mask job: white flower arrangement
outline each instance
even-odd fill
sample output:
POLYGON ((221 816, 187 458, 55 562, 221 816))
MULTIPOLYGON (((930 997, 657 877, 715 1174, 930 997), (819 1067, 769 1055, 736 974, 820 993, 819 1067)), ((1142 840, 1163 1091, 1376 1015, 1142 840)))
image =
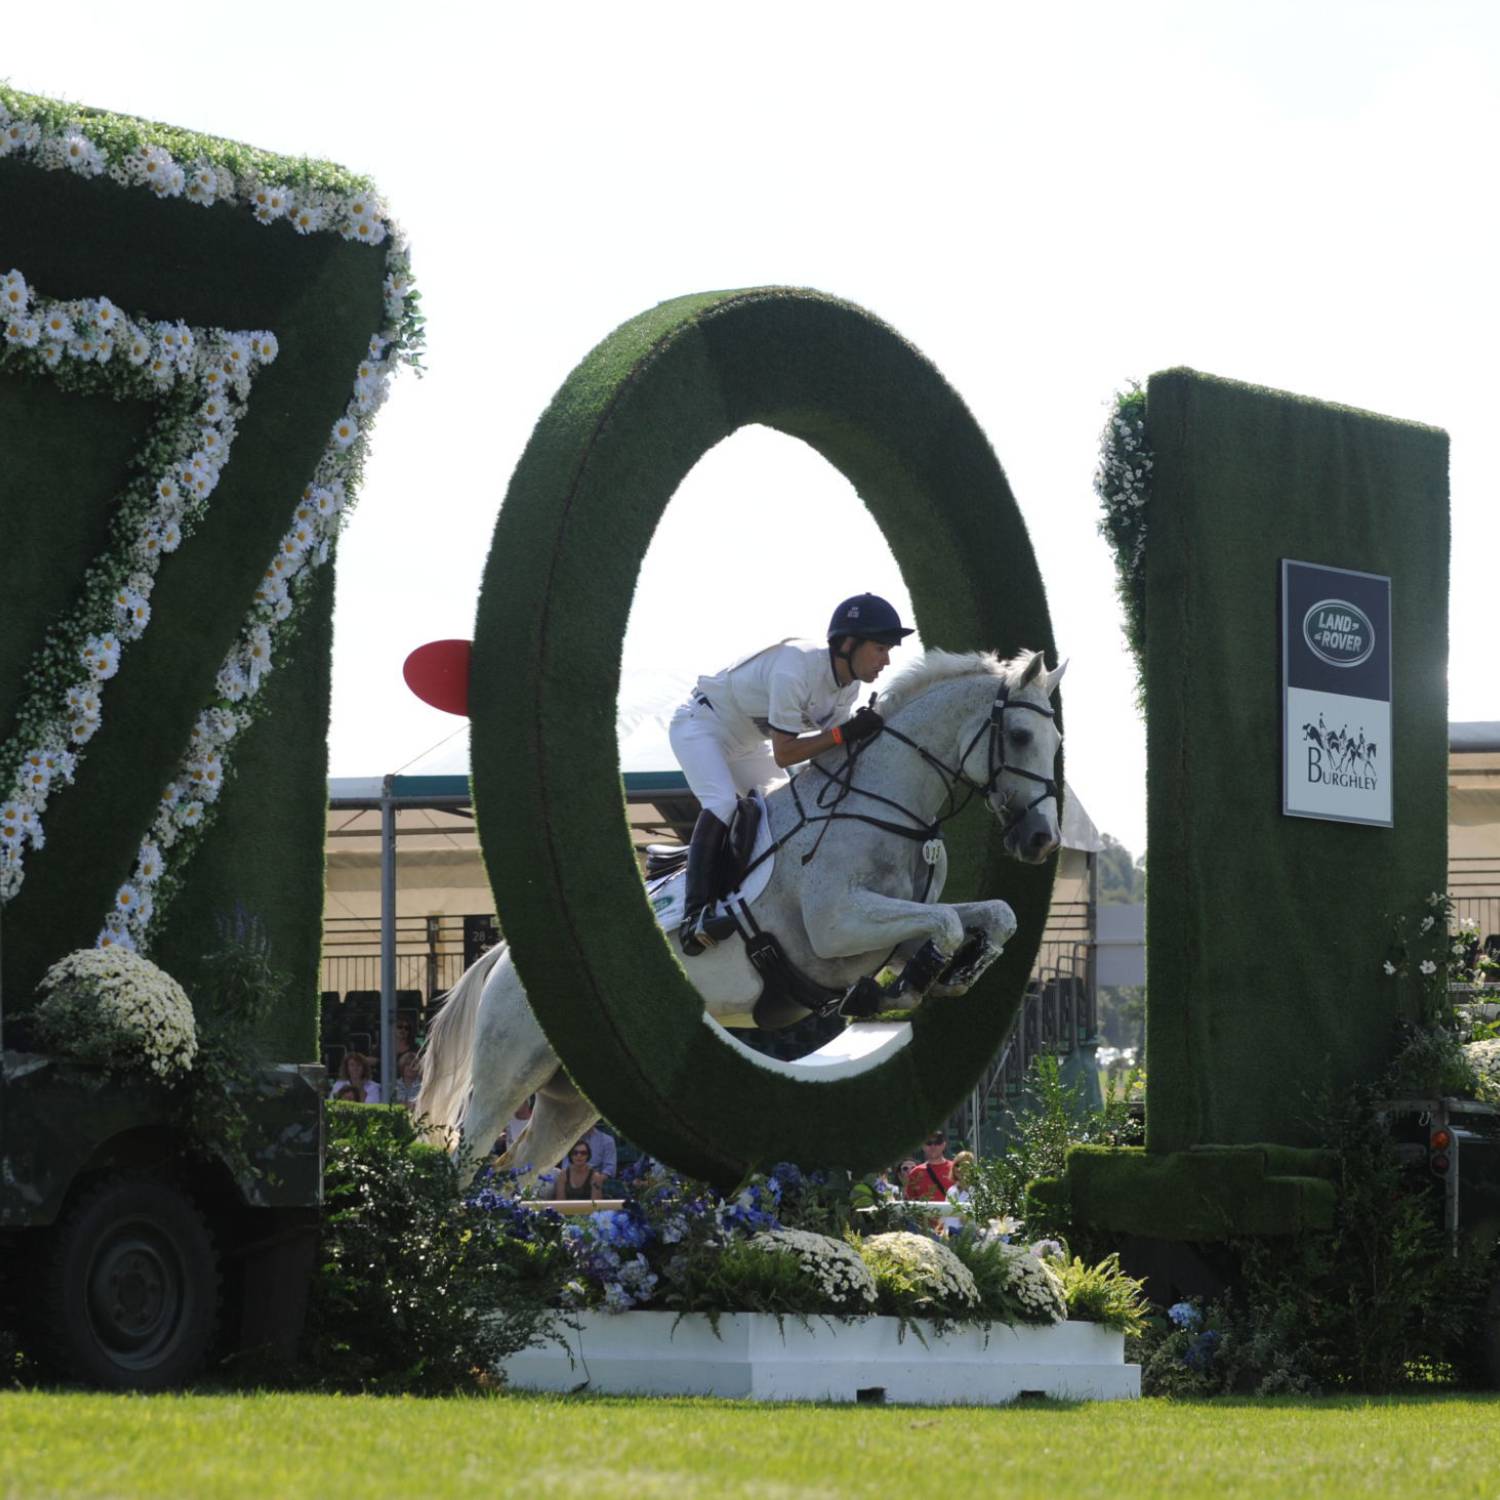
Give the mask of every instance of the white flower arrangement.
POLYGON ((1485 1102, 1500 1103, 1500 1037, 1465 1043, 1463 1049, 1481 1084, 1480 1096, 1485 1102))
POLYGON ((928 1304, 936 1311, 958 1315, 973 1313, 980 1306, 981 1296, 972 1274, 946 1246, 926 1236, 903 1231, 896 1231, 868 1237, 859 1242, 859 1252, 877 1284, 885 1277, 894 1277, 914 1290, 917 1302, 928 1304))
POLYGON ((805 1275, 817 1289, 832 1313, 864 1313, 873 1309, 877 1300, 875 1281, 859 1252, 847 1243, 813 1232, 789 1229, 763 1230, 752 1237, 749 1244, 794 1257, 805 1275))
POLYGON ((1029 1247, 1006 1243, 1001 1246, 1001 1253, 1012 1275, 1008 1290, 1026 1311, 1027 1321, 1046 1324, 1064 1321, 1067 1317, 1067 1302, 1062 1280, 1052 1264, 1064 1254, 1056 1242, 1043 1241, 1029 1247))
POLYGON ((97 948, 74 951, 51 966, 40 985, 43 997, 34 1015, 46 1043, 76 1060, 124 1069, 143 1068, 165 1082, 190 1071, 197 1052, 196 1029, 191 1003, 182 988, 170 975, 140 955, 117 948, 108 951, 97 948))
POLYGON ((0 754, 0 769, 19 760, 4 786, 6 819, 0 820, 0 903, 13 898, 24 878, 24 852, 44 847, 43 816, 50 800, 74 779, 81 749, 101 726, 103 684, 116 676, 125 647, 142 636, 150 623, 150 599, 159 569, 204 516, 231 450, 238 420, 245 410, 255 369, 274 355, 232 359, 242 347, 269 350, 263 334, 190 329, 179 323, 129 319, 105 297, 57 301, 36 293, 20 270, 12 268, 0 281, 10 309, 0 335, 8 349, 4 367, 58 375, 59 365, 46 356, 58 348, 85 364, 110 365, 119 350, 126 351, 112 387, 121 395, 155 394, 176 384, 189 393, 153 436, 149 474, 130 483, 116 501, 110 544, 89 570, 81 602, 70 618, 52 629, 44 657, 30 672, 30 692, 18 715, 21 733, 0 754), (140 371, 147 358, 157 373, 140 371))
MULTIPOLYGON (((132 949, 146 939, 158 909, 151 892, 164 873, 163 850, 184 862, 206 830, 229 768, 228 744, 256 717, 255 700, 279 646, 293 634, 312 573, 330 557, 366 456, 368 420, 385 401, 389 377, 402 362, 420 367, 422 322, 403 237, 368 184, 321 163, 290 162, 119 117, 100 116, 0 89, 0 156, 21 155, 43 170, 64 170, 214 207, 248 212, 265 225, 286 217, 298 234, 326 232, 371 245, 386 244, 384 318, 354 376, 352 394, 310 479, 293 506, 289 526, 267 568, 238 640, 216 675, 217 696, 200 713, 188 747, 140 847, 135 870, 100 927, 100 947, 132 949), (186 143, 192 155, 174 156, 174 143, 186 143), (279 170, 306 181, 275 181, 279 170)), ((24 879, 24 856, 45 846, 42 818, 48 799, 72 781, 80 748, 99 729, 102 687, 118 670, 122 650, 149 626, 151 588, 159 562, 189 536, 228 459, 253 371, 278 357, 272 332, 190 329, 183 324, 131 320, 106 296, 64 303, 39 296, 19 270, 0 281, 0 365, 50 372, 71 384, 169 400, 171 417, 147 445, 149 481, 121 497, 111 547, 90 571, 84 599, 73 616, 53 631, 27 678, 33 689, 20 714, 18 735, 0 748, 0 905, 13 898, 24 879)))

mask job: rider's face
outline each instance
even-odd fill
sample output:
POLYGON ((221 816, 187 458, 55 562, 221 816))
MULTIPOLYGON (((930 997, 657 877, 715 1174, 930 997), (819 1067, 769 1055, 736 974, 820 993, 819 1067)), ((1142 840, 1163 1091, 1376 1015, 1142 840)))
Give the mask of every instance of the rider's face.
POLYGON ((850 657, 854 678, 865 683, 873 683, 889 664, 891 649, 889 645, 871 640, 860 640, 850 657))

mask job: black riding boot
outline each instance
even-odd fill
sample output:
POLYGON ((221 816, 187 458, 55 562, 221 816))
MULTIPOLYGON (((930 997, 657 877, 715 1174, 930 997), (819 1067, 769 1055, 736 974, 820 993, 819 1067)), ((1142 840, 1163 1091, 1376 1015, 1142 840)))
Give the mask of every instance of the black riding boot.
POLYGON ((726 918, 717 918, 705 924, 705 913, 718 897, 723 856, 729 831, 716 815, 705 809, 700 812, 691 837, 685 879, 685 919, 679 930, 679 939, 684 955, 695 956, 714 946, 717 941, 733 930, 732 920, 725 931, 726 918))

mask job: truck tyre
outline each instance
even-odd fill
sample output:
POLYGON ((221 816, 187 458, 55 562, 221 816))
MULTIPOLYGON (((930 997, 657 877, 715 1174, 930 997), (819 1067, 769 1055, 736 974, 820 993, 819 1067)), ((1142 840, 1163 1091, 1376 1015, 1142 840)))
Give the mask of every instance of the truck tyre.
POLYGON ((182 1191, 164 1181, 113 1174, 92 1185, 73 1203, 51 1232, 46 1277, 46 1353, 59 1372, 86 1383, 111 1389, 159 1390, 191 1379, 202 1367, 214 1335, 219 1301, 219 1265, 212 1237, 205 1220, 182 1191))

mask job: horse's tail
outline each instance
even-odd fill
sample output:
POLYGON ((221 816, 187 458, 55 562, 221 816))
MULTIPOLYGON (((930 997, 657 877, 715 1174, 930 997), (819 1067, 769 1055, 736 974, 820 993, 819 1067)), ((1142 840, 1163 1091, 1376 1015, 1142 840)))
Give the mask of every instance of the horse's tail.
POLYGON ((507 945, 501 941, 480 957, 452 987, 427 1034, 422 1057, 422 1081, 414 1112, 440 1144, 451 1146, 456 1142, 470 1094, 478 1004, 490 972, 507 951, 507 945))

